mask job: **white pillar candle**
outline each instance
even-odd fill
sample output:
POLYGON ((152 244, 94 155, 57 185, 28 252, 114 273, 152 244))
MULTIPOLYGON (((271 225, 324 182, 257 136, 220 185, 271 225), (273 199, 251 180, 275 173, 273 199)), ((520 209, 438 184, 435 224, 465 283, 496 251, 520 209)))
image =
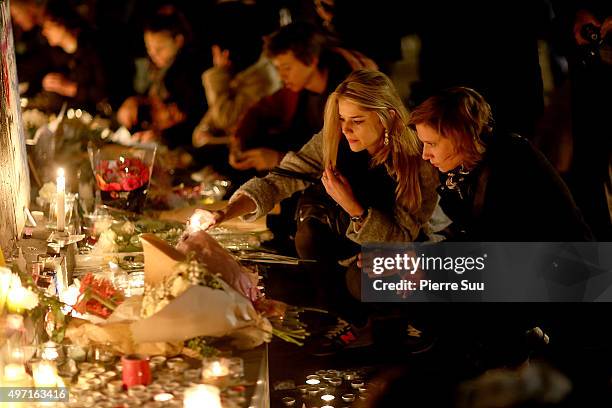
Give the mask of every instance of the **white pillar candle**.
POLYGON ((57 225, 57 231, 63 232, 65 228, 65 177, 63 168, 58 168, 58 175, 56 184, 57 186, 56 203, 57 225))
POLYGON ((221 408, 220 391, 217 387, 211 385, 201 384, 190 387, 185 390, 183 404, 183 408, 221 408))

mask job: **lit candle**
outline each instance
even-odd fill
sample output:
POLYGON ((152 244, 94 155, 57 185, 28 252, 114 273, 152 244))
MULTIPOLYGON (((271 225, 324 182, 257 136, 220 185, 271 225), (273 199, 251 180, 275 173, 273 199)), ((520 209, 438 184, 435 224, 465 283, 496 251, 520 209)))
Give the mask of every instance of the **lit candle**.
POLYGON ((221 408, 220 391, 217 387, 211 385, 199 384, 185 389, 183 407, 186 408, 199 408, 203 407, 210 408, 221 408))
POLYGON ((7 307, 10 313, 22 313, 25 309, 25 304, 27 293, 26 288, 19 286, 21 287, 12 287, 9 291, 7 299, 7 307))
POLYGON ((229 375, 230 373, 228 361, 227 359, 222 358, 220 359, 213 359, 206 361, 205 359, 202 374, 202 379, 204 383, 208 384, 212 384, 221 387, 225 386, 229 379, 229 375))
POLYGON ((46 360, 42 360, 32 365, 32 370, 34 381, 36 387, 57 387, 57 368, 55 362, 46 360))
POLYGON ((3 387, 29 387, 32 385, 31 378, 26 372, 23 364, 16 364, 13 363, 5 365, 4 370, 4 377, 2 383, 3 387))
POLYGON ((23 316, 16 314, 10 314, 6 316, 6 321, 7 329, 14 331, 20 331, 24 329, 24 321, 23 316))
POLYGON ((154 396, 154 401, 161 402, 167 402, 173 399, 174 397, 172 394, 168 393, 159 393, 154 396))
POLYGON ((329 402, 334 400, 335 398, 334 396, 330 394, 326 394, 326 395, 321 396, 321 399, 326 402, 329 402))
POLYGON ((11 278, 12 273, 10 269, 5 267, 0 267, 0 315, 2 314, 10 286, 11 278))
POLYGON ((58 168, 58 176, 56 181, 57 187, 56 201, 57 227, 57 231, 63 232, 65 227, 65 177, 63 168, 58 168))

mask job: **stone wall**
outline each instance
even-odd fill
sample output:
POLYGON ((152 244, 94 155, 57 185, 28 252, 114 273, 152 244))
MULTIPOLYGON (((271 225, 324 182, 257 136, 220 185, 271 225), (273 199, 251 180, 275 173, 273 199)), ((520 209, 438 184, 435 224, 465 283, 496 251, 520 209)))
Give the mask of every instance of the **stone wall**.
POLYGON ((16 237, 22 231, 25 221, 24 207, 29 206, 29 191, 30 187, 24 136, 20 111, 20 98, 19 98, 12 30, 10 19, 9 5, 7 0, 0 0, 0 247, 6 255, 9 251, 12 239, 16 237))

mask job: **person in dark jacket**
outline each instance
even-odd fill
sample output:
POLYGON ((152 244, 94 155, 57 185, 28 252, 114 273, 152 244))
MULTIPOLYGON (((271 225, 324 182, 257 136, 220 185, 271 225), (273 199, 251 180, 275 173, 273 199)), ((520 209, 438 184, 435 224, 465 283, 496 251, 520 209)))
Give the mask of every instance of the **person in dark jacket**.
POLYGON ((323 123, 323 112, 327 98, 334 90, 355 68, 376 68, 375 64, 368 58, 357 52, 335 47, 330 40, 314 26, 306 23, 294 23, 283 27, 264 39, 264 55, 273 61, 285 86, 271 95, 262 99, 248 110, 238 125, 235 134, 240 154, 230 154, 230 165, 239 170, 268 170, 278 165, 286 152, 299 150, 314 134, 321 130, 323 123))
POLYGON ((416 131, 423 145, 423 158, 439 169, 441 184, 439 191, 442 208, 452 221, 450 238, 454 240, 479 241, 552 241, 570 242, 591 240, 592 236, 566 185, 543 155, 525 139, 515 134, 493 132, 491 108, 482 96, 471 88, 457 87, 442 92, 427 99, 412 112, 410 124, 416 131))
POLYGON ((28 107, 41 109, 50 112, 57 112, 65 101, 69 106, 84 109, 94 113, 98 104, 106 99, 106 74, 90 33, 85 30, 85 25, 81 17, 71 9, 56 5, 47 7, 43 21, 42 33, 51 46, 57 49, 50 55, 49 70, 42 79, 42 91, 29 101, 28 107))
POLYGON ((20 95, 28 97, 32 96, 41 91, 41 83, 44 76, 49 70, 49 66, 52 51, 46 39, 42 34, 42 26, 45 8, 45 4, 37 0, 15 0, 10 2, 10 9, 13 26, 13 33, 17 66, 17 72, 20 85, 20 95))
POLYGON ((176 10, 160 11, 145 24, 144 39, 148 54, 152 63, 150 73, 151 83, 146 95, 129 97, 121 106, 117 113, 118 122, 132 131, 134 140, 143 142, 160 141, 171 149, 191 146, 191 134, 206 109, 205 95, 199 79, 204 68, 189 46, 190 30, 187 22, 182 14, 176 10))

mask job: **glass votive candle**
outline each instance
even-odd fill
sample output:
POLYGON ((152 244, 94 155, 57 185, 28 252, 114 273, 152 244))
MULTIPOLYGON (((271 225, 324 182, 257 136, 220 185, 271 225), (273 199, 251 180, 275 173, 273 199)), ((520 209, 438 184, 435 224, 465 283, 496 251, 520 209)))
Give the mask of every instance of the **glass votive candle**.
POLYGON ((361 380, 354 380, 352 381, 351 382, 351 387, 354 389, 359 389, 359 388, 364 386, 364 382, 361 380))
POLYGON ((320 377, 321 377, 327 374, 327 370, 319 370, 314 373, 319 376, 320 377))
POLYGON ((327 374, 323 376, 322 379, 327 382, 329 382, 333 377, 327 374))
POLYGON ((312 387, 308 387, 307 390, 308 395, 312 397, 317 395, 319 392, 319 387, 311 386, 312 387))
POLYGON ((343 394, 342 397, 341 397, 344 402, 348 402, 349 403, 354 401, 355 399, 355 395, 350 393, 346 393, 348 394, 343 394))
POLYGON ((297 388, 301 395, 306 395, 307 393, 308 386, 304 385, 301 385, 297 387, 297 388))
POLYGON ((244 362, 242 358, 237 357, 233 357, 228 359, 229 362, 230 374, 233 378, 242 378, 244 375, 244 362))
POLYGON ((352 371, 346 371, 343 376, 344 380, 351 381, 355 379, 356 377, 356 372, 352 371))
POLYGON ((206 384, 211 384, 221 388, 227 386, 230 378, 229 361, 225 358, 212 358, 203 360, 202 373, 202 381, 206 384))
POLYGON ((295 405, 296 399, 292 397, 288 396, 282 398, 282 401, 285 406, 290 407, 294 405, 295 405))
POLYGON ((337 377, 341 374, 340 373, 338 370, 327 370, 327 375, 331 376, 332 377, 337 377))
POLYGON ((358 390, 360 393, 363 393, 367 391, 367 389, 364 385, 364 387, 359 387, 358 390))
POLYGON ((366 400, 369 396, 370 395, 366 392, 364 392, 359 394, 359 399, 362 400, 366 400))

